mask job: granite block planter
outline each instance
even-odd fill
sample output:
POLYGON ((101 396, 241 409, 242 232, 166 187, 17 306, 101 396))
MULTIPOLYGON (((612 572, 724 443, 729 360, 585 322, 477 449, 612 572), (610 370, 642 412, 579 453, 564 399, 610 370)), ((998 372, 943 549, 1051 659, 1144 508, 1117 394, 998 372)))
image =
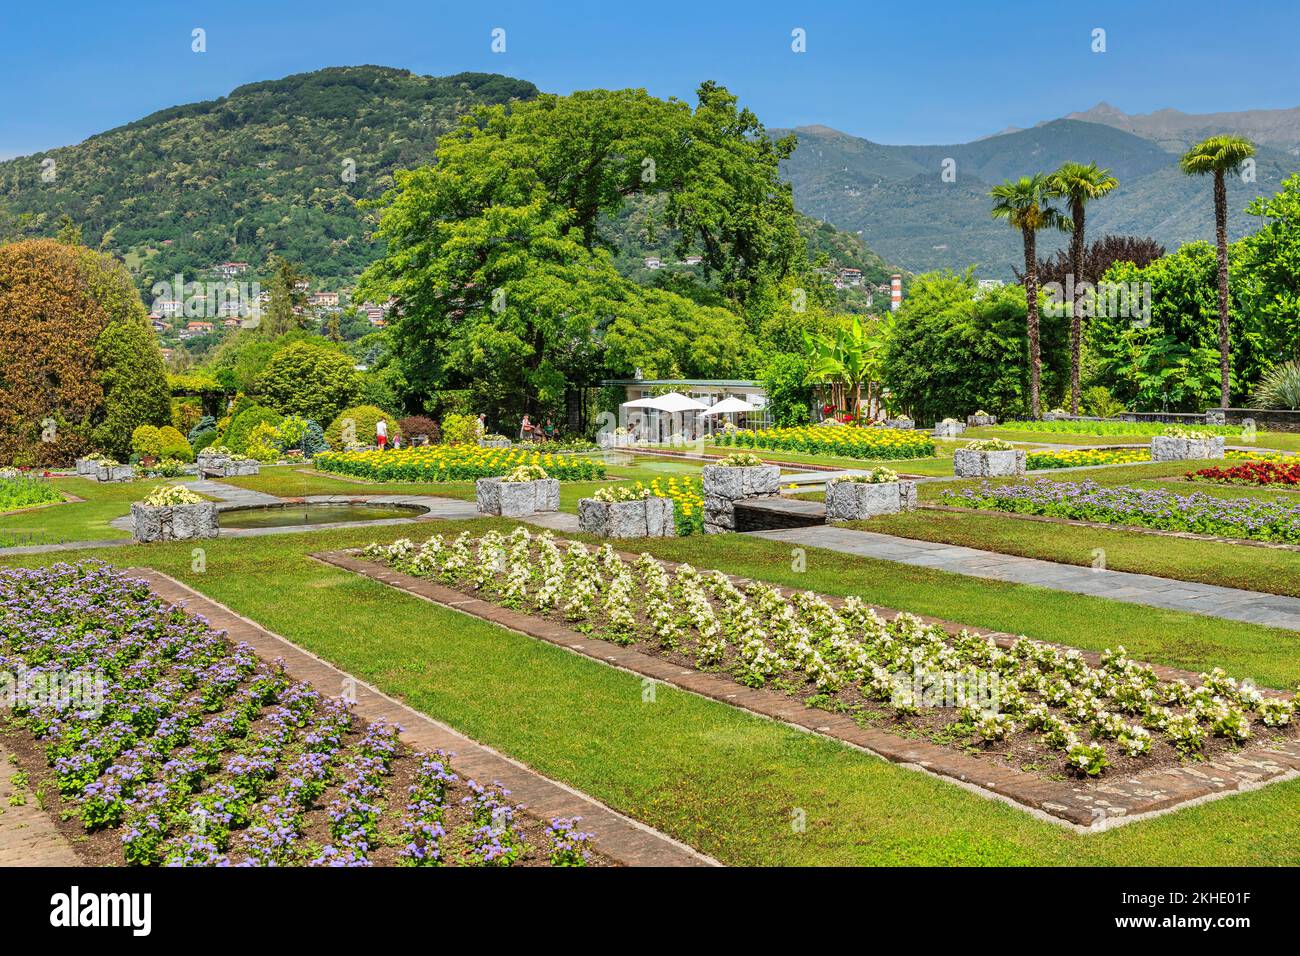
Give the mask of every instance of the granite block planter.
POLYGON ((101 462, 95 459, 80 458, 75 460, 75 472, 77 476, 94 478, 98 472, 101 462))
POLYGON ((954 474, 958 477, 1004 477, 1019 476, 1025 473, 1026 454, 1025 450, 983 451, 968 449, 959 449, 954 452, 954 474))
POLYGON ((959 422, 954 421, 952 422, 936 422, 933 429, 933 436, 937 438, 955 438, 964 433, 966 426, 959 422))
POLYGON ((661 497, 649 498, 617 502, 604 502, 586 497, 580 500, 578 512, 580 529, 584 532, 607 538, 676 537, 673 500, 661 497))
POLYGON ((201 476, 230 477, 252 476, 260 473, 260 462, 254 459, 234 459, 228 456, 208 456, 200 455, 197 461, 198 471, 201 476))
POLYGON ((485 448, 507 448, 511 447, 511 441, 507 438, 499 439, 478 439, 478 446, 485 448))
POLYGON ((969 415, 967 418, 967 427, 983 427, 992 426, 997 424, 997 417, 993 415, 969 415))
POLYGON ((99 463, 92 476, 98 482, 126 482, 134 479, 134 468, 130 465, 111 465, 99 463))
POLYGON ((1167 436, 1154 436, 1151 443, 1151 460, 1157 461, 1201 460, 1206 459, 1222 459, 1226 456, 1224 450, 1225 440, 1222 435, 1206 439, 1192 439, 1167 436))
POLYGON ((734 502, 748 498, 777 496, 780 491, 780 467, 776 465, 765 465, 732 467, 720 465, 707 465, 701 471, 704 506, 704 526, 706 533, 718 533, 735 530, 734 502))
POLYGON ((898 418, 894 419, 886 419, 884 423, 886 427, 904 430, 911 430, 915 428, 915 423, 912 419, 906 418, 898 418))
POLYGON ((827 523, 859 520, 916 509, 917 504, 916 482, 906 480, 878 483, 870 483, 831 479, 826 482, 825 505, 827 523))
POLYGON ((505 517, 525 517, 536 513, 559 511, 559 479, 541 479, 525 482, 507 482, 498 477, 476 479, 476 502, 480 513, 505 517))
POLYGON ((143 543, 166 541, 208 539, 217 537, 219 530, 218 510, 215 502, 205 502, 187 505, 153 506, 136 502, 130 507, 134 523, 134 539, 143 543))

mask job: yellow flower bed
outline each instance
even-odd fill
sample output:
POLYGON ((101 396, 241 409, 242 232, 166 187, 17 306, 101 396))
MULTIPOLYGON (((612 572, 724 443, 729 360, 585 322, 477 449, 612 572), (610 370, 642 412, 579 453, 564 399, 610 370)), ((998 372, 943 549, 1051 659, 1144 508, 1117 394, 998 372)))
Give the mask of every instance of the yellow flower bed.
POLYGON ((796 451, 811 454, 823 454, 863 459, 902 459, 928 457, 935 454, 935 444, 930 434, 913 430, 843 425, 837 426, 820 425, 749 430, 738 430, 717 435, 714 440, 718 446, 796 451))
POLYGON ((1026 459, 1026 468, 1030 470, 1090 466, 1151 461, 1149 448, 1125 448, 1123 449, 1084 449, 1047 451, 1030 453, 1026 459))
POLYGON ((549 454, 514 448, 483 448, 476 445, 431 445, 386 451, 329 452, 317 455, 314 461, 319 470, 380 481, 433 482, 471 480, 508 474, 521 466, 540 466, 551 477, 563 480, 598 480, 605 477, 605 463, 584 456, 549 454))

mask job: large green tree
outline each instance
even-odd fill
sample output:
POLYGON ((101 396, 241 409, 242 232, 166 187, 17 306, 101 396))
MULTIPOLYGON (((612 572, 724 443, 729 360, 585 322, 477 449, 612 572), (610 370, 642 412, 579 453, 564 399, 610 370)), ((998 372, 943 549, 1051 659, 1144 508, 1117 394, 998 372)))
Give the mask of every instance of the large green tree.
POLYGON ((734 336, 720 312, 667 288, 651 295, 616 272, 601 225, 634 196, 662 195, 665 225, 677 234, 679 248, 697 250, 706 273, 719 277, 725 301, 740 323, 748 301, 802 267, 803 245, 796 227, 790 190, 779 177, 779 163, 794 147, 793 139, 772 140, 726 90, 708 83, 700 87, 697 106, 652 97, 640 90, 589 91, 476 110, 439 143, 436 165, 396 174, 396 187, 385 196, 379 231, 389 250, 363 277, 361 295, 395 296, 399 304, 393 346, 409 389, 427 405, 441 389, 471 389, 487 413, 503 418, 557 404, 567 384, 600 377, 606 344, 616 367, 647 360, 664 367, 700 365, 698 352, 735 361, 734 336), (671 338, 694 323, 711 341, 698 346, 647 349, 627 323, 640 314, 671 338))
MULTIPOLYGON (((1118 180, 1105 169, 1099 169, 1095 163, 1066 162, 1048 176, 1048 187, 1051 195, 1062 199, 1068 204, 1071 224, 1070 262, 1076 288, 1087 280, 1084 273, 1085 255, 1085 220, 1087 203, 1103 196, 1119 186, 1118 180)), ((1080 394, 1080 367, 1082 320, 1077 301, 1066 303, 1071 313, 1070 351, 1071 355, 1070 409, 1072 414, 1078 415, 1080 394)))
MULTIPOLYGON (((972 271, 960 276, 945 272, 917 275, 902 306, 895 315, 884 350, 881 373, 894 406, 908 411, 919 422, 937 421, 946 416, 963 416, 982 409, 1010 419, 1031 413, 1029 348, 1024 297, 1020 287, 1008 286, 985 292, 978 291, 972 271)), ((1063 316, 1048 315, 1042 320, 1042 392, 1053 402, 1063 393, 1067 376, 1066 322, 1063 316)))
POLYGON ((1049 203, 1048 179, 1044 174, 1034 174, 994 186, 990 193, 993 199, 992 217, 1006 220, 1010 226, 1021 232, 1024 249, 1024 292, 1027 308, 1027 328, 1029 348, 1030 392, 1030 411, 1033 418, 1040 418, 1040 397, 1042 372, 1036 242, 1037 231, 1052 228, 1069 231, 1071 222, 1049 203))
POLYGON ((256 391, 267 405, 284 415, 295 414, 328 426, 341 410, 356 402, 361 392, 361 378, 355 369, 353 361, 339 349, 328 345, 300 341, 289 344, 274 354, 256 382, 256 391))
POLYGON ((1221 403, 1223 408, 1230 406, 1229 271, 1227 231, 1227 204, 1226 175, 1238 173, 1255 152, 1255 147, 1248 139, 1233 135, 1221 135, 1210 137, 1195 145, 1182 156, 1179 164, 1187 175, 1212 175, 1214 197, 1217 267, 1221 403))

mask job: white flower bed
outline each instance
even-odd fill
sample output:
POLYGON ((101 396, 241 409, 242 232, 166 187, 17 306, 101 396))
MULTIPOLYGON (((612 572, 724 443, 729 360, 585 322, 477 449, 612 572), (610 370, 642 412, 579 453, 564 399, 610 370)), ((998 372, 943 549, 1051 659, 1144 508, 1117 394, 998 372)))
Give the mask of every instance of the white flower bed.
POLYGON ((650 650, 707 669, 716 669, 753 688, 779 681, 781 688, 801 699, 810 695, 865 715, 889 708, 894 722, 957 746, 989 746, 1084 776, 1097 776, 1117 760, 1134 771, 1236 746, 1260 736, 1294 735, 1295 698, 1269 697, 1215 669, 1196 688, 1181 680, 1160 680, 1151 667, 1130 660, 1122 647, 1104 652, 1099 667, 1090 666, 1079 653, 1023 638, 1005 650, 989 637, 963 632, 955 636, 908 613, 886 622, 855 597, 836 607, 810 591, 787 596, 771 584, 752 582, 740 588, 724 574, 681 565, 672 570, 647 553, 628 563, 607 544, 596 550, 519 527, 507 536, 492 531, 474 540, 467 532, 449 539, 437 534, 421 545, 406 539, 365 549, 366 556, 410 574, 432 578, 506 606, 562 620, 574 629, 622 644, 640 643, 650 650), (952 685, 952 676, 977 678, 993 692, 934 700, 932 690, 952 685))

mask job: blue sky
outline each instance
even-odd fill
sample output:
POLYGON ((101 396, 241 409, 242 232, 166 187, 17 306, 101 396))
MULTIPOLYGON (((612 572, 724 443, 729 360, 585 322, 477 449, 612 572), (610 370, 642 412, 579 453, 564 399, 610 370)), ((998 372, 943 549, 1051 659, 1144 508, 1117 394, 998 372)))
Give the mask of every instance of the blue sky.
POLYGON ((1254 5, 1196 0, 1077 4, 986 0, 946 3, 927 0, 792 2, 709 0, 466 2, 375 0, 295 2, 87 2, 80 0, 11 1, 0 19, 0 158, 71 143, 164 107, 224 95, 237 85, 333 65, 373 63, 438 75, 470 70, 507 73, 557 93, 592 87, 644 87, 657 95, 689 98, 699 81, 714 78, 738 93, 769 127, 822 123, 884 143, 958 143, 1014 125, 1024 126, 1105 100, 1131 113, 1171 107, 1193 112, 1300 106, 1295 37, 1300 35, 1300 3, 1269 0, 1254 5), (191 30, 206 29, 207 53, 191 52, 191 30), (807 53, 791 52, 791 30, 806 30, 807 53), (490 51, 492 29, 506 30, 506 52, 490 51), (1106 53, 1091 52, 1093 28, 1106 30, 1106 53))

